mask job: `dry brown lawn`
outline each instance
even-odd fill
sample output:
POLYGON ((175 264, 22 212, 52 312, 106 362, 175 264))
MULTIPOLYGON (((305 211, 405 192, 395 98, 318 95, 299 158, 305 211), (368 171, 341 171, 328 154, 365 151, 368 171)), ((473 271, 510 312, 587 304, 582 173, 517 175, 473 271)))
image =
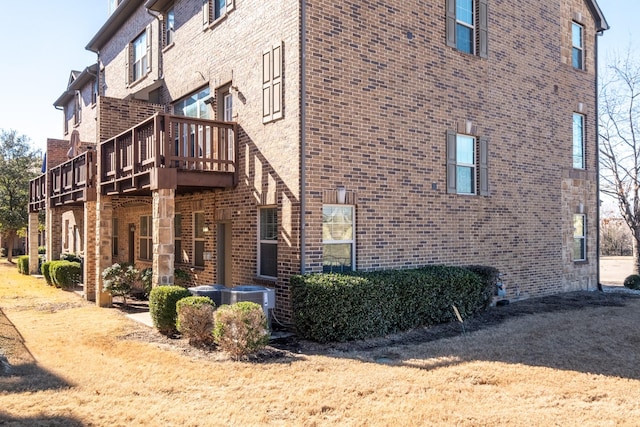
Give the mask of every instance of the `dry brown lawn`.
POLYGON ((118 309, 100 309, 73 294, 48 287, 43 280, 18 275, 16 268, 1 261, 0 268, 0 351, 9 359, 12 374, 0 376, 0 425, 121 426, 426 426, 430 425, 499 426, 611 426, 640 424, 640 329, 640 298, 631 295, 575 294, 538 301, 527 301, 493 309, 486 315, 467 322, 469 333, 463 337, 457 324, 364 342, 323 346, 292 341, 287 348, 269 349, 255 362, 234 362, 220 354, 190 349, 180 340, 168 340, 125 317, 118 309))

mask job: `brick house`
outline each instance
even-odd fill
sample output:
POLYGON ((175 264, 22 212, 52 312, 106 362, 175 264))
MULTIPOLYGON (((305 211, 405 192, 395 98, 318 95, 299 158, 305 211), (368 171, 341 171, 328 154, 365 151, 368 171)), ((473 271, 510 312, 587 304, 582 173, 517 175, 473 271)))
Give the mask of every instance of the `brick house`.
POLYGON ((65 111, 65 129, 79 132, 83 147, 78 157, 50 166, 47 173, 32 182, 31 213, 47 209, 48 257, 56 257, 64 248, 64 231, 75 225, 85 260, 85 294, 102 306, 111 302, 102 289, 99 271, 119 260, 153 267, 155 285, 173 283, 175 268, 196 268, 200 283, 259 284, 276 289, 276 313, 281 320, 292 320, 287 280, 292 273, 403 268, 433 264, 495 266, 506 275, 508 298, 527 297, 597 287, 598 186, 596 82, 597 36, 609 27, 595 0, 547 0, 512 3, 487 0, 446 0, 389 5, 376 2, 283 1, 273 8, 255 0, 112 0, 113 12, 86 47, 97 54, 97 63, 80 73, 73 72, 67 89, 55 104, 65 111), (52 194, 52 183, 58 175, 67 177, 60 194, 52 194))

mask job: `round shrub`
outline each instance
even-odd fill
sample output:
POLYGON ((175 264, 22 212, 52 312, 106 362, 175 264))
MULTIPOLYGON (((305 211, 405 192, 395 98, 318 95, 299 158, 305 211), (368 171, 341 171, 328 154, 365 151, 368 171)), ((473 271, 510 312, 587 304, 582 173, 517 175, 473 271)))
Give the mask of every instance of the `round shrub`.
POLYGON ((69 289, 81 282, 82 271, 80 263, 67 261, 52 261, 49 269, 49 273, 53 284, 59 288, 69 289))
POLYGON ((177 315, 176 304, 180 299, 191 296, 190 292, 186 289, 179 286, 157 286, 150 291, 149 298, 149 308, 151 317, 154 325, 162 334, 169 335, 176 332, 176 319, 177 315))
POLYGON ((624 286, 627 288, 636 290, 640 290, 640 275, 636 274, 634 274, 625 278, 624 282, 624 286))
POLYGON ((267 324, 267 319, 261 306, 253 302, 241 302, 231 305, 222 305, 214 314, 214 328, 213 332, 214 340, 221 350, 227 352, 236 360, 249 355, 254 354, 267 345, 269 341, 269 332, 267 324))
POLYGON ((52 261, 42 262, 41 268, 42 276, 43 274, 45 280, 48 285, 53 285, 52 279, 50 273, 50 268, 52 261))
POLYGON ((30 274, 29 273, 29 257, 28 255, 24 255, 17 258, 17 266, 19 273, 26 275, 30 274))
POLYGON ((189 339, 189 343, 196 346, 209 344, 213 339, 212 335, 213 327, 213 314, 216 306, 210 298, 202 296, 190 296, 179 300, 176 305, 177 317, 176 326, 178 330, 184 337, 189 339))

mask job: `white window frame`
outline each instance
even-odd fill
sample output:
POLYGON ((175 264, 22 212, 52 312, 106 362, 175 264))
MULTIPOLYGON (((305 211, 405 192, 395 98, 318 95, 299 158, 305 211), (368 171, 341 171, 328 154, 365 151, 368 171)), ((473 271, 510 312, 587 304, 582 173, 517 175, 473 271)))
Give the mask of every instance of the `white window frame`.
POLYGON ((164 47, 168 47, 174 43, 175 31, 175 10, 173 6, 168 9, 164 16, 164 47))
POLYGON ((227 15, 234 7, 234 0, 222 0, 222 4, 218 4, 218 0, 203 0, 203 6, 202 10, 203 14, 203 25, 206 26, 213 25, 219 20, 227 15))
POLYGON ((341 272, 345 271, 346 264, 338 264, 327 267, 326 260, 324 258, 324 250, 325 246, 334 245, 351 245, 351 265, 349 269, 351 271, 355 271, 356 267, 356 214, 355 205, 339 204, 323 204, 322 209, 322 231, 323 259, 322 263, 324 272, 341 272), (333 239, 327 238, 328 233, 325 233, 325 225, 330 224, 324 221, 329 213, 324 209, 336 209, 334 208, 347 209, 351 211, 351 239, 333 239))
POLYGON ((587 219, 585 214, 573 214, 573 246, 572 250, 573 254, 573 262, 583 262, 587 260, 587 219), (577 224, 582 224, 582 230, 578 230, 577 224), (578 217, 580 219, 578 222, 578 217))
POLYGON ((476 195, 478 182, 477 173, 477 138, 473 136, 464 134, 456 134, 456 190, 457 194, 476 195), (473 155, 473 163, 467 163, 460 161, 460 151, 458 148, 458 144, 462 139, 469 139, 472 141, 473 155), (469 192, 461 191, 461 183, 459 179, 458 170, 462 168, 471 169, 471 191, 469 192))
POLYGON ((258 212, 257 249, 257 265, 256 267, 258 276, 273 279, 277 278, 278 262, 278 232, 279 228, 278 223, 278 211, 277 206, 274 205, 270 206, 262 206, 258 208, 258 212), (263 272, 262 267, 262 245, 271 245, 275 246, 276 259, 275 260, 275 266, 272 266, 276 271, 275 275, 270 275, 263 272), (273 238, 264 238, 263 232, 263 226, 262 213, 268 210, 275 212, 275 232, 273 238))
POLYGON ((74 93, 74 126, 76 126, 80 124, 82 120, 82 96, 80 91, 76 90, 74 93))
POLYGON ((146 32, 142 32, 132 43, 132 81, 134 82, 142 78, 146 74, 147 64, 147 60, 148 60, 146 47, 147 43, 147 36, 146 32))
POLYGON ((205 265, 204 254, 205 250, 206 240, 204 228, 205 224, 205 215, 204 211, 194 211, 192 217, 193 231, 192 235, 193 249, 193 258, 192 265, 195 267, 204 267, 205 265), (197 247, 196 242, 202 242, 202 264, 198 264, 197 247), (201 215, 201 221, 197 220, 201 215))
POLYGON ((458 30, 456 28, 456 43, 457 49, 463 52, 475 55, 476 51, 476 0, 471 0, 471 10, 472 14, 471 19, 471 23, 461 20, 457 12, 459 0, 455 0, 456 14, 456 27, 462 26, 471 30, 471 40, 470 38, 471 52, 460 48, 459 41, 460 43, 461 38, 458 30))
POLYGON ((144 215, 140 216, 139 225, 139 253, 138 251, 139 259, 142 260, 149 261, 153 259, 153 219, 151 215, 144 215), (143 257, 143 244, 147 253, 147 258, 143 257))
POLYGON ((585 70, 584 57, 584 26, 572 20, 571 41, 572 39, 572 53, 571 58, 572 66, 576 69, 581 70, 585 70), (576 36, 580 37, 577 44, 576 42, 576 36), (577 58, 576 57, 576 53, 578 54, 577 58), (580 63, 575 62, 576 60, 580 63))
POLYGON ((573 168, 576 169, 586 169, 585 142, 585 116, 582 114, 574 113, 572 122, 573 136, 572 148, 573 168), (575 123, 577 119, 580 123, 575 123))

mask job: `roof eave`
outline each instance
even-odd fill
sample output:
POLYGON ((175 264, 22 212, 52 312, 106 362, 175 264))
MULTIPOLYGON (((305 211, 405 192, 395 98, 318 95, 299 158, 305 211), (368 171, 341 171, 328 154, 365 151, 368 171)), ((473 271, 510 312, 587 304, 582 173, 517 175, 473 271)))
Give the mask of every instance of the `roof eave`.
POLYGON ((597 0, 587 0, 587 3, 595 19, 596 26, 596 30, 599 32, 605 31, 610 28, 608 23, 598 4, 597 5, 597 0))
POLYGON ((100 49, 110 40, 117 31, 127 20, 131 15, 141 4, 143 0, 123 0, 122 2, 115 10, 100 29, 89 42, 86 47, 87 50, 97 53, 99 53, 100 49))

